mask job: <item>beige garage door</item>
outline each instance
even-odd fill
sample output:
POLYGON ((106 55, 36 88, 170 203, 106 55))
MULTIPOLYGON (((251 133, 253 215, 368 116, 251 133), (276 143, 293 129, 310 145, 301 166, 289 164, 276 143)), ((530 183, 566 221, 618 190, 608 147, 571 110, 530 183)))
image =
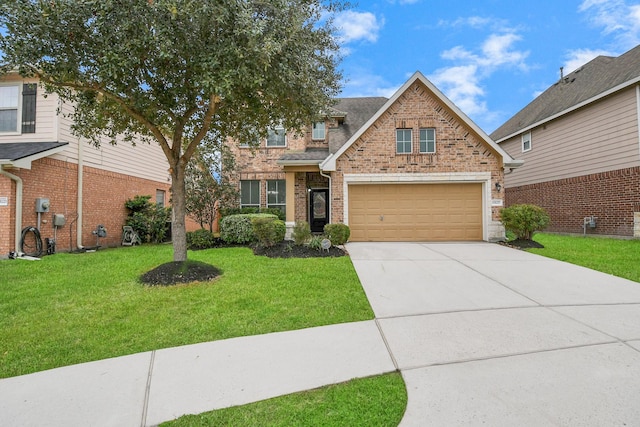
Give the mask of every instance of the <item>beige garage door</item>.
POLYGON ((482 211, 482 186, 478 183, 456 184, 377 184, 349 185, 349 225, 351 229, 351 241, 448 241, 483 240, 482 211))

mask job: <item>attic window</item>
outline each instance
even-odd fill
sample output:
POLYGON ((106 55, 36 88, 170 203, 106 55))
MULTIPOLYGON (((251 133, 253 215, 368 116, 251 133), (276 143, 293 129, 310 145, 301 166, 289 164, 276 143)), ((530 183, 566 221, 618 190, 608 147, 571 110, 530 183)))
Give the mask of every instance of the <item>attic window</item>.
POLYGON ((531 150, 532 147, 531 142, 531 132, 527 132, 522 135, 522 152, 526 152, 531 150))
POLYGON ((412 129, 396 129, 396 136, 397 154, 410 154, 412 151, 412 129))
POLYGON ((319 122, 314 122, 312 128, 312 139, 315 140, 325 140, 325 124, 324 120, 319 122))

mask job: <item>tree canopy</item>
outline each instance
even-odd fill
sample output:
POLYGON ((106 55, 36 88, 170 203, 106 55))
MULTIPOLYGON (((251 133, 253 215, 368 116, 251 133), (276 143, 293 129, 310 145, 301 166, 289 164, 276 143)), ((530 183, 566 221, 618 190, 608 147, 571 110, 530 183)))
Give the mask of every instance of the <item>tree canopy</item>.
POLYGON ((340 83, 338 39, 330 17, 345 6, 340 2, 316 0, 4 0, 0 6, 0 26, 6 30, 0 37, 3 64, 25 75, 38 77, 48 91, 56 92, 64 100, 75 104, 74 131, 95 144, 105 135, 113 141, 119 136, 130 142, 157 141, 167 158, 172 179, 174 261, 186 260, 184 174, 188 162, 199 144, 216 137, 251 141, 269 127, 281 123, 288 129, 301 129, 316 115, 327 108, 338 92, 340 83))

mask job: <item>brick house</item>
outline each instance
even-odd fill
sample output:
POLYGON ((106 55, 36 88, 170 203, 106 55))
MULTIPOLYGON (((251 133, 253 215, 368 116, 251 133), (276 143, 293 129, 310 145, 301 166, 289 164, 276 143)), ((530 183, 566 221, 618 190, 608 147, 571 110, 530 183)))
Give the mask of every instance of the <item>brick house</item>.
POLYGON ((515 173, 505 175, 506 204, 531 203, 544 207, 549 213, 552 221, 548 229, 555 232, 640 237, 640 45, 618 57, 598 57, 559 80, 490 135, 505 151, 524 160, 526 164, 515 173))
POLYGON ((26 80, 17 75, 9 75, 0 80, 0 257, 6 257, 10 251, 17 251, 20 246, 21 229, 31 226, 38 227, 43 241, 47 238, 56 240, 56 250, 62 251, 85 246, 96 246, 97 238, 92 233, 100 223, 107 229, 107 237, 100 240, 101 246, 115 246, 121 243, 122 229, 127 213, 123 202, 137 195, 151 195, 154 202, 169 203, 170 178, 168 164, 160 147, 156 145, 122 143, 114 146, 106 142, 98 149, 71 134, 71 120, 63 115, 72 111, 71 106, 62 103, 54 93, 46 95, 35 79, 26 80))
POLYGON ((342 98, 299 137, 281 128, 270 130, 268 138, 256 149, 233 144, 238 169, 236 177, 240 190, 242 206, 277 207, 285 211, 288 230, 298 221, 309 221, 313 231, 321 232, 325 223, 345 223, 351 227, 351 241, 399 241, 498 240, 504 237, 504 229, 499 220, 499 210, 503 203, 503 170, 519 167, 522 162, 512 158, 494 142, 427 79, 418 71, 390 98, 342 98))

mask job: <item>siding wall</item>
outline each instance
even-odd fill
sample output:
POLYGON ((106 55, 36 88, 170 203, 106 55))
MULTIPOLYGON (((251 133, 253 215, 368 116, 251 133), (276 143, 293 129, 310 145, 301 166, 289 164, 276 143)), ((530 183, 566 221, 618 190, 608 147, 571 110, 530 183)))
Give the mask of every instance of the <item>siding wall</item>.
POLYGON ((519 135, 500 144, 513 158, 525 160, 524 166, 505 176, 505 187, 513 187, 586 175, 640 166, 640 149, 638 133, 638 124, 636 92, 634 87, 553 121, 532 130, 532 150, 523 153, 521 149, 521 139, 519 135))

